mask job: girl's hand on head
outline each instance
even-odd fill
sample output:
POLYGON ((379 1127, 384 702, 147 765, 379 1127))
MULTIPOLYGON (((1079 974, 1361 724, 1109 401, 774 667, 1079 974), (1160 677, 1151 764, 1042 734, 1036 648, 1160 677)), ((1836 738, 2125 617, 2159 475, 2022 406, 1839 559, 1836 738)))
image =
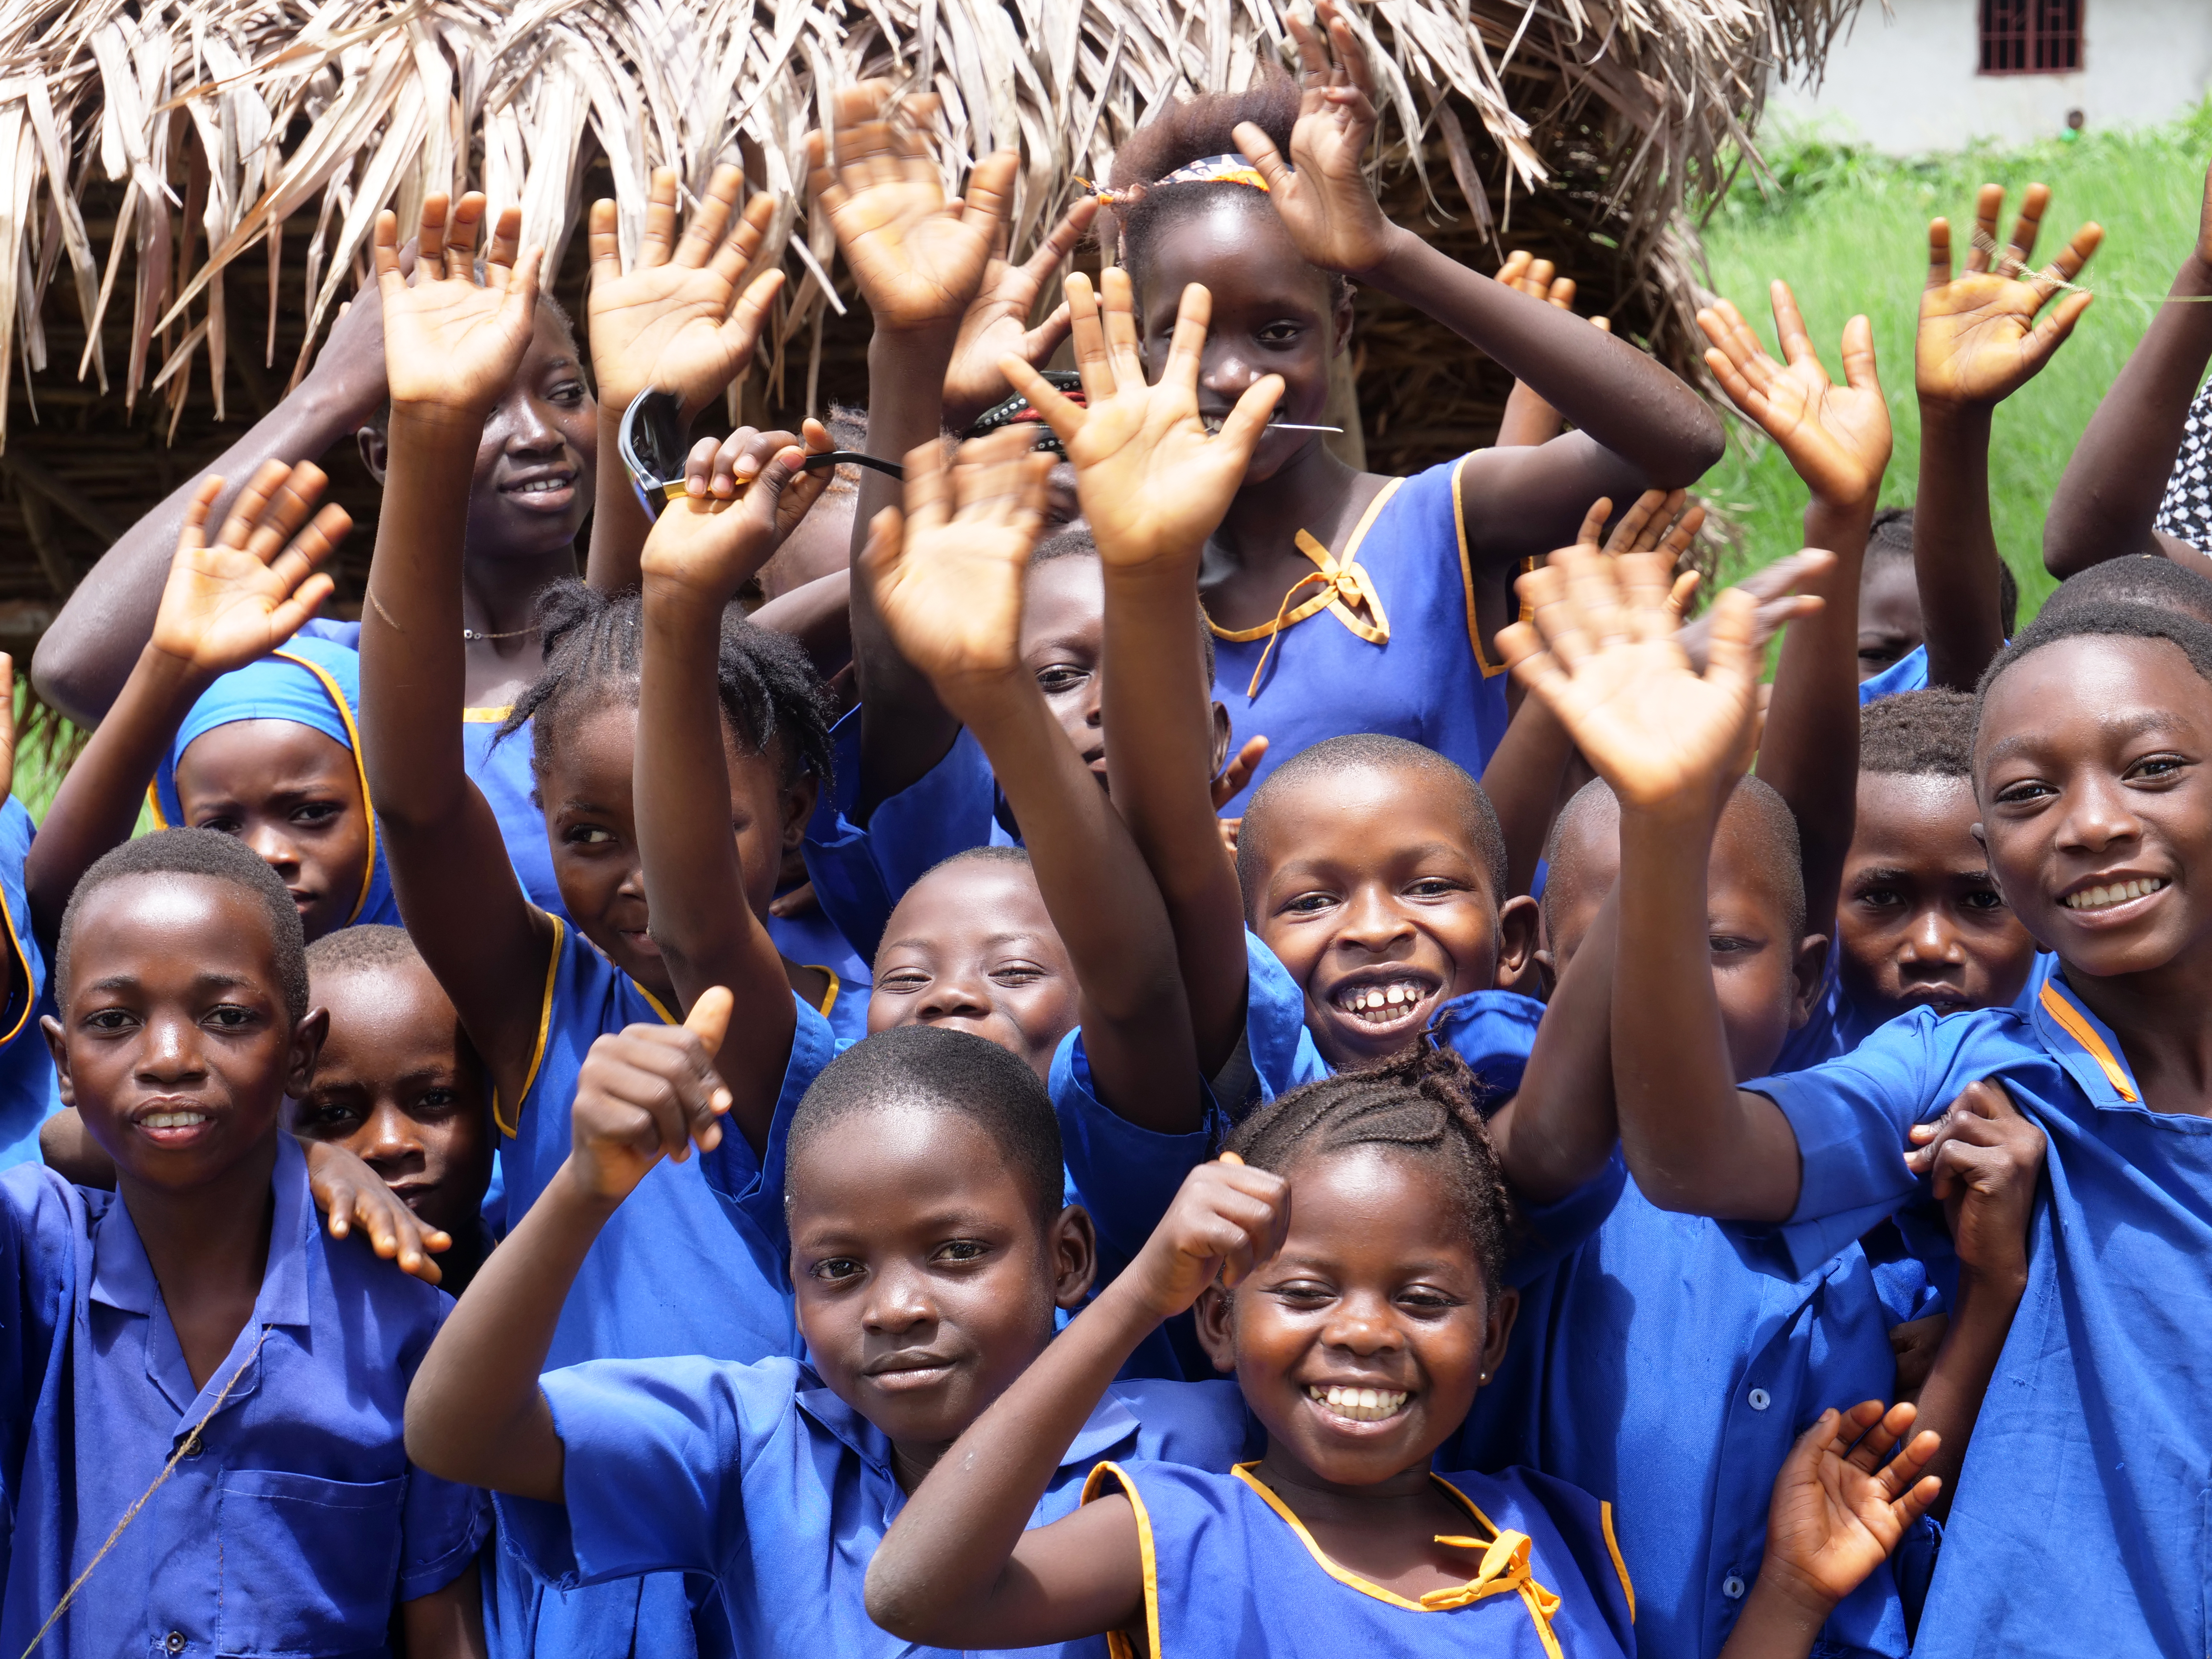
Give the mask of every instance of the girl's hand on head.
POLYGON ((963 314, 942 391, 945 428, 957 434, 965 431, 983 411, 1009 396, 1013 390, 998 365, 1008 355, 1041 369, 1069 334, 1072 313, 1065 300, 1035 329, 1027 325, 1039 296, 1097 216, 1097 204, 1095 198, 1079 197, 1027 262, 1017 267, 1006 260, 1006 228, 1003 222, 977 297, 963 314))
POLYGON ((1169 1210, 1125 1276, 1148 1310, 1163 1319, 1188 1310, 1215 1282, 1232 1289, 1276 1253, 1286 1235, 1291 1212, 1290 1189, 1281 1176, 1247 1166, 1232 1152, 1198 1167, 1186 1177, 1169 1210))
POLYGON ((1976 244, 1968 251, 1964 273, 1954 274, 1950 226, 1945 219, 1932 220, 1929 231, 1929 276, 1922 295, 1916 343, 1916 378, 1923 401, 1953 406, 1989 406, 2008 396, 2043 368, 2091 303, 2090 294, 2069 292, 2038 323, 2037 313, 2084 268, 2102 241, 2102 228, 2086 222, 2048 267, 2027 270, 2051 192, 2039 182, 2027 187, 2010 244, 1991 256, 2005 192, 2001 185, 1984 185, 1977 198, 1976 244))
POLYGON ((1034 447, 1033 434, 1019 427, 1007 427, 963 444, 951 458, 937 442, 922 446, 905 457, 904 512, 887 507, 875 520, 856 574, 870 586, 877 609, 901 652, 931 680, 951 707, 964 689, 998 687, 1025 675, 1018 647, 1024 581, 1029 555, 1042 528, 1052 456, 1034 447))
POLYGON ((649 533, 640 561, 642 576, 655 587, 673 585, 718 611, 745 580, 763 567, 828 487, 833 470, 801 471, 805 454, 826 453, 835 447, 825 427, 811 419, 804 424, 805 450, 789 432, 763 434, 744 427, 721 441, 702 438, 686 459, 686 495, 665 505, 649 533))
POLYGON ((1771 1497, 1765 1553, 1759 1573, 1762 1589, 1781 1595, 1812 1619, 1820 1620, 1880 1566, 1937 1496, 1942 1482, 1922 1473, 1938 1451, 1940 1437, 1923 1431, 1891 1457, 1916 1420, 1914 1406, 1869 1401, 1844 1412, 1830 1409, 1796 1442, 1777 1479, 1771 1497))
POLYGON ((395 1262, 402 1272, 434 1285, 441 1281, 441 1271, 430 1256, 450 1249, 453 1238, 443 1231, 426 1226, 380 1176, 356 1154, 331 1142, 301 1139, 313 1200, 325 1216, 328 1233, 334 1239, 346 1238, 356 1226, 362 1229, 377 1256, 395 1262))
POLYGON ((1270 198, 1299 252, 1312 264, 1353 275, 1380 264, 1389 252, 1394 228, 1383 214, 1364 170, 1364 157, 1376 125, 1372 74, 1364 49, 1346 15, 1333 0, 1320 0, 1312 27, 1292 14, 1286 19, 1300 58, 1302 94, 1299 114, 1291 137, 1291 161, 1287 165, 1263 130, 1249 121, 1234 129, 1235 141, 1269 185, 1270 198))
POLYGON ((927 132, 937 118, 939 100, 932 94, 898 98, 886 80, 863 82, 836 94, 835 140, 818 131, 808 134, 809 195, 827 215, 842 253, 869 307, 878 334, 956 331, 978 292, 996 248, 1019 164, 1016 151, 998 150, 976 163, 965 199, 946 197, 927 132))
POLYGON ((482 193, 470 192, 453 204, 442 191, 427 197, 422 209, 417 266, 412 281, 402 275, 398 260, 399 226, 389 210, 378 215, 373 248, 381 300, 388 386, 394 406, 446 410, 482 419, 511 386, 534 331, 541 250, 533 248, 516 258, 521 215, 518 207, 504 208, 498 220, 481 281, 474 267, 474 246, 486 203, 482 193))
POLYGON ((673 168, 655 169, 650 184, 643 239, 633 268, 622 269, 616 203, 604 199, 593 203, 589 222, 591 283, 586 314, 593 368, 602 402, 617 414, 649 386, 682 395, 686 418, 694 417, 744 373, 784 275, 771 268, 744 284, 744 276, 762 246, 775 210, 775 198, 763 191, 738 211, 744 173, 733 164, 719 167, 680 240, 676 236, 677 175, 673 168))
POLYGON ((203 479, 190 504, 158 609, 150 641, 155 649, 204 675, 213 676, 244 666, 285 643, 333 592, 333 580, 321 569, 351 529, 350 515, 335 503, 314 511, 327 483, 326 475, 310 461, 290 465, 272 459, 264 463, 240 495, 215 542, 206 537, 208 518, 226 483, 217 476, 203 479))
POLYGON ((1771 300, 1784 361, 1776 363, 1736 307, 1724 299, 1698 313, 1698 320, 1711 343, 1705 359, 1733 402, 1779 446, 1817 501, 1839 506, 1869 501, 1877 491, 1893 447, 1887 404, 1877 380, 1870 321, 1863 314, 1851 318, 1844 329, 1841 348, 1846 381, 1841 387, 1832 383, 1812 344, 1789 285, 1778 280, 1771 283, 1771 300))
POLYGON ((716 986, 700 994, 683 1026, 637 1024, 596 1038, 580 1072, 572 1114, 572 1150, 564 1171, 583 1194, 611 1206, 623 1200, 663 1158, 682 1163, 695 1146, 708 1153, 720 1143, 732 1097, 714 1069, 734 1002, 730 991, 716 986))
POLYGON ((1081 272, 1070 275, 1066 285, 1076 359, 1085 400, 1081 404, 1060 394, 1029 365, 1012 356, 1001 359, 1000 368, 1058 435, 1076 470, 1079 495, 1104 564, 1128 569, 1169 559, 1192 564, 1228 509, 1284 388, 1280 376, 1265 375, 1246 389, 1218 433, 1209 434, 1199 411, 1198 383, 1211 307, 1209 290, 1194 283, 1183 293, 1166 362, 1158 385, 1146 383, 1127 274, 1110 266, 1103 272, 1098 296, 1081 272))
POLYGON ((1908 1168, 1917 1176, 1932 1176, 1935 1198, 1942 1203, 1963 1269, 2014 1294, 2025 1290, 2027 1271, 2027 1233, 2047 1146, 2045 1133, 2020 1113, 2002 1084, 1985 1079, 1968 1085, 1939 1119, 1911 1127, 1915 1149, 1905 1155, 1908 1168))

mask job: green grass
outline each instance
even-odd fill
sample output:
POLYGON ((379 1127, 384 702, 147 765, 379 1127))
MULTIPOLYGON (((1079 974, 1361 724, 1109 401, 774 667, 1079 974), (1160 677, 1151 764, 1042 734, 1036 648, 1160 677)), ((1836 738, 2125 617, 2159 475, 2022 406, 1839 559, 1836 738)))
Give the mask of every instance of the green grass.
MULTIPOLYGON (((1768 137, 1763 152, 1777 182, 1763 189, 1746 167, 1709 218, 1705 243, 1714 289, 1734 301, 1772 345, 1768 283, 1778 276, 1790 283, 1830 373, 1841 375, 1836 349, 1844 321, 1862 311, 1873 321, 1880 376, 1892 410, 1896 449, 1882 488, 1882 504, 1911 506, 1917 483, 1918 420, 1913 390, 1912 339, 1930 217, 1949 217, 1961 252, 1978 185, 1990 180, 2008 187, 2005 235, 2022 188, 2040 180, 2053 191, 2036 258, 2041 264, 2086 219, 2101 223, 2106 238, 2082 281, 2101 295, 2048 367, 1996 412, 1991 467, 1992 515, 1998 544, 2021 582, 2024 619, 2053 586, 2040 562, 2043 520, 2059 475, 2099 402, 2150 319, 2150 297, 2163 295, 2196 235, 2205 165, 2212 157, 2212 100, 2184 119, 2159 128, 2094 134, 2078 141, 1899 161, 1817 138, 1768 137)), ((1727 456, 1698 488, 1747 532, 1741 553, 1722 569, 1723 580, 1797 549, 1805 493, 1780 453, 1742 423, 1727 456)))

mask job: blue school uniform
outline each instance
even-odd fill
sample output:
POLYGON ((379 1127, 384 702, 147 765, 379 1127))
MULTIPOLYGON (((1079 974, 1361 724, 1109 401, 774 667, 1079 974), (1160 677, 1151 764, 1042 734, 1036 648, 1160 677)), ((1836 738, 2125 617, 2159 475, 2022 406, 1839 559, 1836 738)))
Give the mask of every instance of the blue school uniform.
MULTIPOLYGON (((596 1239, 566 1300, 546 1364, 549 1370, 593 1359, 654 1360, 686 1354, 747 1363, 798 1352, 781 1203, 783 1137, 798 1100, 830 1059, 834 1042, 826 1021, 793 997, 798 1024, 765 1157, 757 1157, 742 1135, 727 1133, 714 1152, 655 1165, 596 1239)), ((495 1101, 509 1228, 526 1213, 572 1150, 571 1109, 581 1066, 597 1036, 636 1023, 672 1022, 669 1011, 556 917, 556 939, 545 983, 538 1044, 516 1110, 495 1101)), ((510 1558, 501 1558, 488 1601, 495 1653, 507 1656, 614 1652, 681 1655, 694 1651, 693 1613, 711 1601, 709 1587, 668 1572, 566 1592, 546 1589, 510 1558)))
MULTIPOLYGON (((1085 1501, 1119 1492, 1135 1508, 1144 1570, 1146 1633, 1152 1659, 1342 1659, 1343 1655, 1470 1655, 1584 1659, 1635 1653, 1636 1593, 1614 1543, 1609 1505, 1532 1471, 1431 1475, 1449 1500, 1468 1512, 1465 1534, 1439 1539, 1467 1550, 1468 1583, 1409 1599, 1367 1580, 1327 1557, 1302 1522, 1242 1463, 1226 1474, 1171 1464, 1103 1462, 1090 1477, 1085 1501)), ((1133 1645, 1120 1633, 1109 1638, 1115 1659, 1128 1659, 1133 1645)))
POLYGON ((1287 592, 1278 619, 1257 628, 1231 630, 1216 626, 1216 698, 1226 707, 1239 740, 1265 735, 1271 747, 1246 788, 1223 807, 1224 816, 1240 816, 1252 792, 1281 761, 1326 738, 1358 732, 1395 735, 1436 750, 1479 778, 1508 724, 1504 663, 1492 661, 1480 637, 1462 501, 1462 457, 1387 484, 1357 524, 1340 557, 1302 531, 1297 544, 1316 569, 1287 592))
POLYGON ((1916 647, 1880 673, 1859 684, 1859 700, 1863 707, 1881 698, 1925 689, 1929 684, 1926 647, 1923 645, 1916 647))
POLYGON ((0 1003, 0 1170, 39 1159, 38 1133, 41 1126, 60 1106, 54 1069, 40 1020, 41 1013, 52 1011, 47 991, 47 965, 31 927, 24 878, 25 861, 36 831, 27 806, 11 796, 0 807, 0 945, 6 952, 7 993, 0 1003))
POLYGON ((1942 1113, 1968 1082, 1994 1077, 2049 1138, 2045 1180, 2031 1223, 2029 1283, 1976 1424, 1920 1629, 1915 1654, 2202 1653, 2208 1644, 2205 1562, 2212 1557, 2212 1431, 2203 1409, 2212 1341, 2212 1119, 2148 1109, 2119 1044, 2056 972, 2044 975, 2033 1012, 1990 1009, 1939 1019, 1922 1010, 1885 1025, 1851 1054, 1812 1071, 1745 1085, 1774 1100, 1792 1123, 1803 1163, 1798 1208, 1779 1230, 1735 1229, 1747 1254, 1783 1274, 1865 1231, 1921 1190, 1902 1163, 1908 1126, 1942 1113))
MULTIPOLYGON (((944 1650, 910 1647, 869 1620, 862 1596, 866 1568, 903 1504, 887 1438, 795 1359, 770 1359, 749 1366, 688 1358, 653 1365, 600 1362, 549 1373, 541 1382, 563 1444, 565 1505, 501 1496, 497 1501, 507 1547, 563 1588, 667 1568, 715 1576, 732 1648, 745 1655, 835 1654, 841 1659, 923 1659, 944 1650)), ((1114 1383, 1071 1445, 1031 1522, 1040 1525, 1073 1512, 1091 1469, 1106 1457, 1164 1459, 1222 1469, 1246 1450, 1246 1415, 1234 1384, 1114 1383)), ((1029 1652, 1103 1656, 1103 1641, 1029 1652)))
POLYGON ((184 825, 185 817, 176 784, 177 769, 191 744, 211 729, 235 722, 269 720, 290 722, 321 732, 352 754, 368 823, 369 858, 345 925, 402 925, 368 787, 358 732, 360 674, 358 653, 346 646, 302 633, 268 656, 218 678, 190 709, 159 763, 149 794, 149 805, 157 829, 184 825))
POLYGON ((413 1375, 453 1301, 378 1259, 362 1237, 329 1241, 319 1224, 299 1145, 277 1136, 268 1261, 252 1316, 204 1386, 193 1384, 145 1251, 124 1203, 29 1165, 0 1176, 0 1291, 10 1310, 0 1346, 0 1480, 10 1512, 0 1648, 19 1654, 182 1443, 185 1449, 46 1639, 52 1654, 383 1655, 394 1604, 442 1589, 473 1563, 491 1518, 483 1493, 434 1479, 407 1463, 401 1435, 404 1398, 413 1375))
POLYGON ((856 1042, 866 1035, 867 1008, 872 992, 870 970, 818 906, 792 919, 772 915, 766 919, 766 929, 779 951, 791 963, 819 968, 830 977, 829 989, 817 1010, 828 1022, 835 1036, 856 1042))

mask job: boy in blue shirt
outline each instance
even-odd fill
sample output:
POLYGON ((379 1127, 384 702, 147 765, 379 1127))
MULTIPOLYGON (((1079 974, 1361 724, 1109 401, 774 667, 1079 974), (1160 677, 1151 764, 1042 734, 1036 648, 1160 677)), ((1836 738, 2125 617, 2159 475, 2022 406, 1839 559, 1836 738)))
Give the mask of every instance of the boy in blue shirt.
POLYGON ((326 1241, 316 1225, 301 1151, 278 1127, 283 1097, 307 1088, 327 1021, 310 1003, 298 911, 275 872, 234 838, 183 830, 131 841, 99 860, 79 884, 62 922, 57 956, 57 1017, 44 1023, 64 1093, 117 1166, 117 1195, 70 1186, 47 1170, 25 1166, 0 1179, 0 1277, 15 1309, 0 1357, 0 1480, 13 1521, 0 1613, 0 1645, 27 1652, 50 1627, 60 1652, 381 1654, 396 1607, 409 1654, 481 1655, 475 1556, 490 1522, 482 1495, 410 1468, 399 1434, 404 1389, 452 1304, 438 1291, 390 1269, 363 1240, 326 1241))
POLYGON ((2212 1456, 2196 1401, 2207 1364, 2198 1291, 2212 1231, 2203 998, 2212 965, 2194 905, 2212 812, 2203 763, 2212 749, 2212 631, 2184 617, 2123 605, 2076 607, 2033 623, 1984 676, 1974 751, 1975 792, 1992 874, 2031 935, 2056 953, 2031 1013, 1994 1008, 1941 1018, 1923 1009, 1890 1024, 1855 1052, 1806 1073, 1737 1085, 1705 972, 1705 866, 1715 818, 1757 701, 1742 596, 1723 596, 1711 666, 1701 677, 1604 571, 1583 572, 1590 586, 1512 641, 1519 668, 1622 798, 1620 919, 1613 1049, 1624 1152, 1655 1206, 1724 1220, 1748 1259, 1792 1279, 1905 1204, 1931 1175, 1941 1187, 1985 1115, 1951 1105, 1965 1086, 1991 1079, 2050 1139, 2047 1196, 2037 1205, 2020 1290, 2031 1326, 2003 1346, 1960 1478, 1915 1652, 2198 1651, 2204 1637, 2203 1472, 2212 1456), (2088 1594, 2075 1568, 2084 1559, 2102 1564, 2088 1594))
MULTIPOLYGON (((964 1033, 914 1026, 871 1037, 825 1069, 792 1118, 786 1183, 799 1322, 809 1357, 739 1364, 699 1358, 641 1364, 601 1360, 539 1375, 563 1297, 599 1229, 659 1160, 715 1145, 730 1097, 708 1064, 731 1006, 726 993, 700 995, 688 1030, 643 1025, 599 1039, 580 1079, 572 1157, 481 1273, 410 1399, 410 1445, 432 1466, 496 1490, 507 1545, 556 1583, 585 1583, 673 1567, 715 1577, 736 1652, 836 1654, 844 1659, 915 1653, 867 1620, 862 1583, 877 1545, 928 1468, 1052 1340, 1057 1313, 1082 1301, 1094 1272, 1091 1229, 1081 1209, 1062 1206, 1059 1139, 1049 1101, 1033 1073, 1004 1048, 964 1033)), ((1229 1384, 1115 1384, 1076 1437, 1036 1514, 1047 1521, 1073 1511, 1090 1468, 1106 1457, 1150 1456, 1224 1470, 1245 1447, 1245 1415, 1229 1384)))

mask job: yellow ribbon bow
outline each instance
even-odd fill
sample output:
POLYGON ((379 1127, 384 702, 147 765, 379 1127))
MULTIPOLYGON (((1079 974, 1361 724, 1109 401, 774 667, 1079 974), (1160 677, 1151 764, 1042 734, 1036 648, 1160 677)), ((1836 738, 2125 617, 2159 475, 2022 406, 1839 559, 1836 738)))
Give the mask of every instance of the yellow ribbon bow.
POLYGON ((1387 644, 1390 636, 1387 615, 1369 573, 1350 553, 1340 565, 1325 546, 1303 529, 1296 538, 1296 546, 1318 568, 1287 588, 1275 619, 1260 627, 1234 630, 1213 628, 1217 637, 1241 643, 1264 637, 1268 641, 1248 688, 1248 701, 1256 697, 1276 641, 1285 629, 1327 609, 1358 636, 1376 645, 1387 644), (1321 591, 1294 605, 1301 590, 1317 583, 1321 591), (1370 624, 1358 613, 1363 605, 1374 620, 1370 624))
POLYGON ((1433 1541, 1451 1547, 1484 1552, 1477 1575, 1462 1585, 1425 1592, 1419 1599, 1425 1610, 1438 1611, 1461 1607, 1496 1595, 1517 1594, 1527 1606, 1548 1654, 1557 1658, 1560 1652, 1550 1623, 1561 1603, 1559 1596, 1535 1583, 1530 1576, 1531 1539, 1525 1533, 1500 1529, 1493 1539, 1483 1540, 1469 1536, 1437 1535, 1433 1541))

